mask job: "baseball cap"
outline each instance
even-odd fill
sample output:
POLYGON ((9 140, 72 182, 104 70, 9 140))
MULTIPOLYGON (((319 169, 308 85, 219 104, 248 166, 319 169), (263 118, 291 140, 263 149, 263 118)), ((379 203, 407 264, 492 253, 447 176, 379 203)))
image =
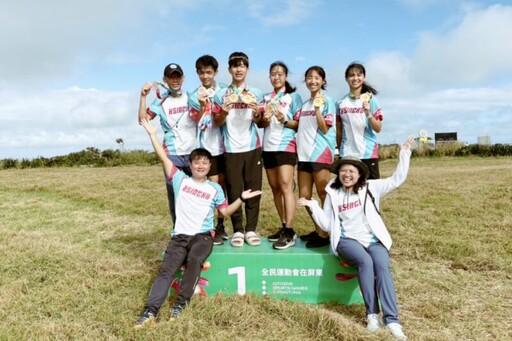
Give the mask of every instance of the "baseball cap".
POLYGON ((175 63, 171 63, 167 65, 164 70, 164 75, 165 77, 169 77, 174 73, 179 73, 180 77, 184 75, 182 68, 177 64, 175 63))

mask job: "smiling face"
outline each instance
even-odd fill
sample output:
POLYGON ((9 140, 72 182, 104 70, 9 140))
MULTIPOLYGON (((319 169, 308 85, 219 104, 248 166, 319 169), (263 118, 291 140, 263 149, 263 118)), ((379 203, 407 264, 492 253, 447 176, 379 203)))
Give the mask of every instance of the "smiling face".
POLYGON ((317 70, 312 70, 307 73, 305 81, 306 83, 307 88, 309 89, 312 94, 320 91, 326 83, 324 79, 317 70))
POLYGON ((287 74, 285 68, 279 65, 276 65, 271 69, 269 77, 270 77, 270 81, 275 90, 278 90, 284 87, 287 79, 287 74))
POLYGON ((354 93, 358 93, 360 92, 365 80, 365 76, 364 71, 359 68, 355 67, 350 69, 347 73, 346 77, 346 81, 349 86, 351 92, 354 93))
POLYGON ((343 164, 340 168, 338 176, 339 176, 339 181, 340 179, 344 191, 346 191, 354 187, 357 183, 361 175, 358 168, 357 167, 350 164, 343 164))
POLYGON ((201 68, 197 70, 197 73, 201 82, 201 83, 204 87, 209 88, 214 86, 214 79, 217 74, 217 71, 211 66, 207 66, 201 68))
POLYGON ((185 77, 176 72, 172 73, 170 77, 165 77, 164 75, 163 79, 164 83, 169 87, 169 89, 176 91, 180 90, 184 81, 185 77))
POLYGON ((248 68, 244 62, 240 61, 237 65, 231 66, 229 68, 229 73, 231 74, 233 83, 237 84, 235 85, 240 85, 244 82, 248 72, 248 68))
POLYGON ((202 157, 198 157, 190 161, 190 167, 193 179, 202 180, 206 179, 207 175, 210 170, 211 166, 211 162, 210 161, 207 157, 203 156, 202 157))

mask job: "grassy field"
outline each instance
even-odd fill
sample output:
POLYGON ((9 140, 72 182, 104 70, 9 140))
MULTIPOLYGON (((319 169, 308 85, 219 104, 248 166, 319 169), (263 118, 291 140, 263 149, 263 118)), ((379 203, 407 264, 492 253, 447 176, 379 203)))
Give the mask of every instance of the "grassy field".
MULTIPOLYGON (((142 167, 0 170, 0 340, 293 340, 391 340, 386 330, 371 335, 365 330, 363 305, 312 305, 253 296, 227 297, 221 295, 205 298, 194 297, 191 305, 176 322, 167 322, 169 303, 163 305, 160 323, 141 331, 134 331, 132 327, 143 307, 160 262, 160 251, 167 245, 170 223, 161 168, 157 166, 142 167)), ((438 158, 434 159, 412 159, 410 177, 401 188, 382 201, 382 212, 393 237, 392 262, 402 323, 409 340, 512 340, 512 158, 438 158)), ((268 187, 265 183, 259 232, 266 236, 279 225, 268 187)), ((296 225, 299 233, 309 232, 311 224, 304 210, 299 207, 296 225)), ((394 170, 396 159, 381 163, 382 174, 387 177, 394 170)))

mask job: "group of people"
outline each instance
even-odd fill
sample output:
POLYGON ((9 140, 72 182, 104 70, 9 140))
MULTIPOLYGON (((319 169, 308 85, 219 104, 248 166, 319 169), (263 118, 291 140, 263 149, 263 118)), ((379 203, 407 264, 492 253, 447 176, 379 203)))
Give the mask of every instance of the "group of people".
POLYGON ((146 129, 156 153, 163 165, 167 188, 169 208, 174 225, 172 235, 143 313, 137 322, 136 328, 154 321, 178 270, 184 265, 186 267, 171 318, 176 318, 189 302, 200 275, 202 265, 214 247, 229 239, 224 226, 224 218, 230 216, 233 227, 230 243, 233 247, 258 246, 262 242, 257 232, 262 183, 262 166, 264 166, 275 204, 282 226, 268 238, 278 251, 294 245, 297 236, 293 228, 297 202, 293 193, 295 166, 298 174, 299 205, 306 208, 315 227, 311 233, 301 236, 307 247, 319 247, 331 244, 334 253, 343 257, 359 269, 358 278, 367 310, 368 330, 375 331, 380 327, 378 297, 382 302, 383 320, 395 337, 405 339, 399 321, 389 260, 390 236, 380 217, 379 198, 397 187, 406 179, 412 139, 403 144, 398 169, 391 178, 380 180, 376 135, 382 128, 382 112, 376 97, 377 91, 365 82, 366 72, 363 64, 353 63, 346 68, 345 78, 351 91, 336 103, 325 91, 327 83, 325 70, 319 66, 309 67, 303 76, 311 97, 304 102, 288 80, 288 67, 278 60, 270 65, 269 76, 273 91, 266 94, 246 83, 249 67, 249 58, 244 52, 234 52, 228 58, 228 69, 232 79, 230 85, 217 83, 218 61, 210 55, 201 56, 196 62, 196 71, 201 83, 192 93, 182 91, 185 75, 179 64, 171 63, 164 68, 163 82, 146 83, 142 86, 138 113, 139 123, 146 129), (149 121, 158 117, 164 134, 163 145, 157 140, 155 127, 149 121), (146 97, 154 89, 156 93, 156 99, 147 107, 146 97), (320 200, 320 206, 313 198, 313 184, 320 200), (338 162, 333 164, 337 148, 340 154, 338 162), (243 221, 242 202, 245 210, 245 226, 243 221), (335 172, 336 178, 331 181, 331 171, 335 172))

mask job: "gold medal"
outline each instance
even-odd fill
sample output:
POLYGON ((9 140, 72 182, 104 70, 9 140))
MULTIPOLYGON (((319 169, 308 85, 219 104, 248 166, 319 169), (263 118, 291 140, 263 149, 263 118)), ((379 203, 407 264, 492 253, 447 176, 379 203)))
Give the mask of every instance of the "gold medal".
POLYGON ((318 96, 317 98, 316 96, 313 102, 313 106, 316 108, 317 108, 324 104, 325 100, 326 99, 322 96, 318 96))
POLYGON ((239 96, 237 94, 233 93, 231 93, 227 98, 229 102, 234 103, 238 102, 239 96))
POLYGON ((370 100, 372 96, 371 93, 367 92, 368 93, 361 94, 359 100, 363 103, 368 103, 370 100))
POLYGON ((241 96, 242 101, 246 104, 250 104, 255 102, 255 100, 252 94, 251 93, 247 93, 247 94, 241 96))

